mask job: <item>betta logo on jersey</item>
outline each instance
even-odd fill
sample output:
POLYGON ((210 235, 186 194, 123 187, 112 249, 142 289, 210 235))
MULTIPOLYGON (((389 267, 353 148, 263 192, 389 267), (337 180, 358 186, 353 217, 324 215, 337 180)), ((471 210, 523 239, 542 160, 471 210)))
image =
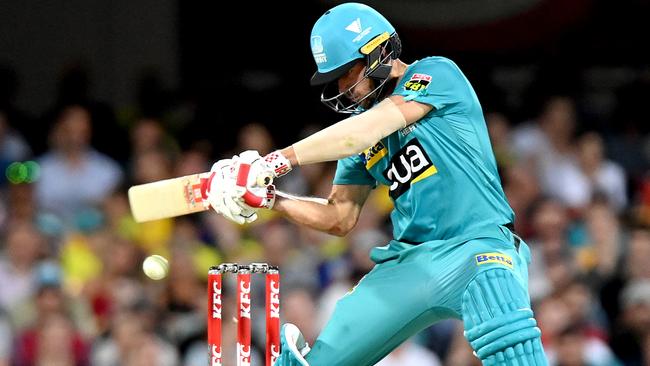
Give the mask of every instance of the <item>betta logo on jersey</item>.
POLYGON ((387 150, 381 141, 359 154, 364 162, 366 169, 369 170, 373 166, 385 156, 387 155, 387 150))
POLYGON ((507 255, 500 253, 495 252, 491 253, 483 253, 475 256, 477 265, 490 264, 490 263, 503 265, 509 268, 513 268, 513 261, 511 257, 507 255))
POLYGON ((389 195, 395 200, 410 188, 412 184, 420 181, 436 173, 437 169, 433 164, 418 139, 415 138, 411 140, 394 155, 392 157, 389 163, 388 168, 384 170, 383 176, 392 183, 389 189, 389 195))
POLYGON ((430 75, 417 73, 412 75, 408 82, 407 81, 404 85, 405 90, 420 92, 425 90, 428 86, 431 81, 432 77, 430 75))

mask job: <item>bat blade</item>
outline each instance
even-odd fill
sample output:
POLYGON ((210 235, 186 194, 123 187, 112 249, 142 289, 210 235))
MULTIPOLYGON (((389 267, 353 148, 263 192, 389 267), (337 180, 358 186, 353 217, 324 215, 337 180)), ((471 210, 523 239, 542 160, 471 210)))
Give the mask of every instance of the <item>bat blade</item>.
POLYGON ((179 216, 204 211, 208 209, 204 203, 205 197, 204 198, 201 190, 202 178, 207 177, 208 173, 201 173, 138 185, 131 187, 128 192, 129 202, 134 219, 138 222, 143 222, 179 216))

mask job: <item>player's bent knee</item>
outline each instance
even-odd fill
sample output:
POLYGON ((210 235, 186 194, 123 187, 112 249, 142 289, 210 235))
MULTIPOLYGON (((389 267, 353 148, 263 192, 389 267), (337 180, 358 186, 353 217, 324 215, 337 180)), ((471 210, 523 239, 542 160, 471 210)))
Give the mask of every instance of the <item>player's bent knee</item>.
POLYGON ((496 268, 479 273, 471 282, 463 295, 462 308, 465 327, 465 336, 474 350, 478 358, 488 365, 547 365, 541 345, 541 332, 530 308, 527 292, 517 281, 509 270, 496 268))
POLYGON ((540 337, 541 333, 530 309, 521 309, 492 319, 486 322, 466 330, 465 335, 479 358, 483 359, 498 352, 536 338, 540 337))

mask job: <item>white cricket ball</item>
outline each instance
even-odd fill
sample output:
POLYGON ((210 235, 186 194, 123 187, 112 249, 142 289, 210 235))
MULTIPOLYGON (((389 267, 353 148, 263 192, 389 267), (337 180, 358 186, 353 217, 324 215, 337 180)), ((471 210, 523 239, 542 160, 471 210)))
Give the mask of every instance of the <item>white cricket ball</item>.
POLYGON ((168 273, 169 269, 169 264, 167 260, 163 257, 159 255, 151 255, 146 258, 143 263, 142 267, 145 274, 150 278, 154 280, 160 280, 166 277, 168 273))

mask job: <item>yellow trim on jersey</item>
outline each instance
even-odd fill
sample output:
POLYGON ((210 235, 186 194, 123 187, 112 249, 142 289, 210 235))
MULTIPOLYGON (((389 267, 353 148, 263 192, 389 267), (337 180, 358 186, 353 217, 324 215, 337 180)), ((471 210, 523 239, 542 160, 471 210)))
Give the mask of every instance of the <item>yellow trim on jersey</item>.
POLYGON ((437 169, 433 164, 432 166, 428 168, 424 171, 417 177, 411 181, 411 184, 413 184, 430 176, 437 173, 438 172, 437 169))
POLYGON ((385 156, 387 155, 387 150, 381 141, 372 147, 367 149, 363 152, 366 160, 365 166, 368 171, 371 168, 385 156))

